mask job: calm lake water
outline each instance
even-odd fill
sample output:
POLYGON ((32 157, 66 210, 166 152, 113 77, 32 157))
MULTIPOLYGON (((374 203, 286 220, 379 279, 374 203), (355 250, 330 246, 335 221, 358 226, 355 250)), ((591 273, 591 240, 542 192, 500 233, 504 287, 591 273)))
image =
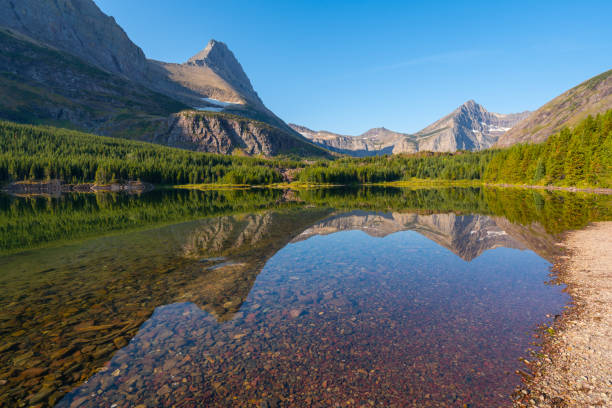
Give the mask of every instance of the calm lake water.
POLYGON ((264 190, 213 192, 159 191, 141 196, 81 195, 31 198, 0 196, 0 380, 0 406, 122 407, 198 406, 308 407, 315 406, 511 406, 510 395, 521 379, 514 371, 525 368, 518 358, 529 356, 538 326, 552 323, 549 317, 560 313, 570 300, 561 287, 550 283, 550 261, 557 252, 555 235, 569 228, 580 228, 591 220, 610 219, 610 198, 597 196, 472 189, 418 190, 361 189, 294 192, 264 190))

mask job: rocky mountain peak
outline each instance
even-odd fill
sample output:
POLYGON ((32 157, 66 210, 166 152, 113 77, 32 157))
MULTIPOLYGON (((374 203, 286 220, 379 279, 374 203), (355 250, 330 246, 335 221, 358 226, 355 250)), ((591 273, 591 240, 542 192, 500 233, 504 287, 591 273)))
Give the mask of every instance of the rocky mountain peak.
POLYGON ((451 113, 417 133, 419 140, 419 150, 442 151, 471 150, 481 150, 491 147, 500 136, 525 117, 529 112, 514 114, 501 114, 490 112, 473 100, 469 100, 451 113))
POLYGON ((214 39, 211 39, 203 50, 199 52, 190 58, 187 62, 190 63, 197 63, 200 61, 206 62, 210 58, 226 58, 227 53, 232 55, 230 56, 235 58, 233 54, 229 49, 225 43, 218 41, 214 39))
POLYGON ((205 48, 187 61, 187 65, 192 65, 205 66, 209 68, 225 81, 233 87, 240 93, 249 96, 255 100, 259 101, 250 81, 243 69, 233 53, 225 43, 211 39, 205 48))
POLYGON ((469 100, 465 102, 465 103, 460 106, 463 107, 471 109, 476 107, 480 107, 480 106, 477 102, 472 99, 469 100))
POLYGON ((473 115, 477 115, 479 116, 486 115, 488 112, 484 107, 472 99, 470 99, 460 106, 458 109, 459 112, 467 113, 473 115))
POLYGON ((453 152, 459 150, 482 150, 490 147, 497 141, 499 137, 527 116, 530 112, 523 112, 515 114, 501 114, 487 111, 483 106, 471 99, 464 103, 449 114, 423 129, 415 134, 395 132, 383 127, 374 128, 356 137, 344 136, 321 131, 315 132, 295 126, 293 128, 307 138, 324 147, 346 154, 357 156, 368 156, 382 154, 388 154, 411 153, 419 151, 453 152), (325 133, 325 137, 320 136, 325 133))

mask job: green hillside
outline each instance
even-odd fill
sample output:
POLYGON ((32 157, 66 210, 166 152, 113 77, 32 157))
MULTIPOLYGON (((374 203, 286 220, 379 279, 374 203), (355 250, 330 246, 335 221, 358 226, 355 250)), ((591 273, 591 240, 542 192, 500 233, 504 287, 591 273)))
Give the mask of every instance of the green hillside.
POLYGON ((118 180, 139 180, 159 184, 174 184, 227 182, 242 184, 264 184, 283 180, 277 168, 296 166, 296 162, 200 153, 148 143, 100 136, 60 128, 24 125, 7 122, 0 122, 0 181, 36 180, 57 178, 73 183, 97 181, 103 183, 118 180))
POLYGON ((591 186, 608 188, 612 187, 612 110, 594 118, 589 116, 572 129, 565 128, 560 132, 548 138, 544 143, 516 145, 508 149, 502 150, 496 153, 488 165, 484 175, 484 181, 495 183, 511 183, 587 187, 591 186))

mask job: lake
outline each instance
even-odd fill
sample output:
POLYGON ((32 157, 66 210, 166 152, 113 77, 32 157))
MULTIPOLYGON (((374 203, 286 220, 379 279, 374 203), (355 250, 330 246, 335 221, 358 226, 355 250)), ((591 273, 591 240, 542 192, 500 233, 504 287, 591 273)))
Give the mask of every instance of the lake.
POLYGON ((0 197, 0 406, 120 407, 197 406, 309 407, 314 406, 511 406, 510 396, 521 380, 516 370, 527 370, 520 360, 538 349, 537 335, 571 300, 550 277, 551 262, 558 253, 557 238, 561 232, 611 217, 609 196, 502 189, 459 188, 410 190, 365 188, 301 191, 259 190, 196 191, 160 190, 141 195, 72 194, 55 197, 0 197))

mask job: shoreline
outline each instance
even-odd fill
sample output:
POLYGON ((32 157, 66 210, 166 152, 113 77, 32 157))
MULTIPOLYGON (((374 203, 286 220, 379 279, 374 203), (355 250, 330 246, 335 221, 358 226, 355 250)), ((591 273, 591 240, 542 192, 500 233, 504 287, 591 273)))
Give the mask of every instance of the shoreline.
POLYGON ((155 188, 154 184, 138 181, 134 181, 116 182, 107 184, 87 183, 78 183, 76 184, 66 183, 62 180, 56 179, 45 181, 21 181, 11 183, 2 187, 1 191, 10 194, 20 196, 37 196, 41 195, 48 196, 57 196, 66 193, 74 192, 79 193, 116 192, 139 193, 148 192, 155 188))
POLYGON ((370 183, 344 184, 291 182, 255 185, 245 184, 222 184, 212 183, 169 185, 154 185, 148 182, 132 181, 113 183, 105 185, 99 185, 95 183, 85 183, 73 184, 65 183, 61 180, 39 181, 23 181, 15 182, 0 187, 0 191, 10 194, 27 196, 32 195, 59 195, 70 192, 90 193, 107 192, 117 192, 142 193, 161 188, 168 188, 192 190, 240 190, 258 188, 300 190, 347 187, 385 187, 423 189, 457 187, 461 188, 476 187, 499 188, 516 188, 587 193, 591 194, 612 195, 612 188, 589 188, 531 185, 505 184, 494 184, 471 180, 453 180, 413 179, 415 180, 370 183))
POLYGON ((524 385, 516 394, 515 407, 569 408, 574 407, 603 407, 612 406, 612 221, 593 223, 583 230, 566 232, 558 245, 565 247, 565 254, 557 258, 553 267, 557 275, 556 282, 566 285, 572 300, 571 304, 556 321, 553 326, 544 330, 543 350, 532 362, 525 361, 534 376, 524 377, 524 385))
POLYGON ((481 185, 488 187, 516 188, 538 189, 542 189, 552 191, 584 192, 588 193, 597 194, 612 194, 612 189, 608 188, 592 188, 586 187, 582 188, 576 187, 567 187, 543 185, 527 185, 505 184, 494 184, 484 183, 481 185))

